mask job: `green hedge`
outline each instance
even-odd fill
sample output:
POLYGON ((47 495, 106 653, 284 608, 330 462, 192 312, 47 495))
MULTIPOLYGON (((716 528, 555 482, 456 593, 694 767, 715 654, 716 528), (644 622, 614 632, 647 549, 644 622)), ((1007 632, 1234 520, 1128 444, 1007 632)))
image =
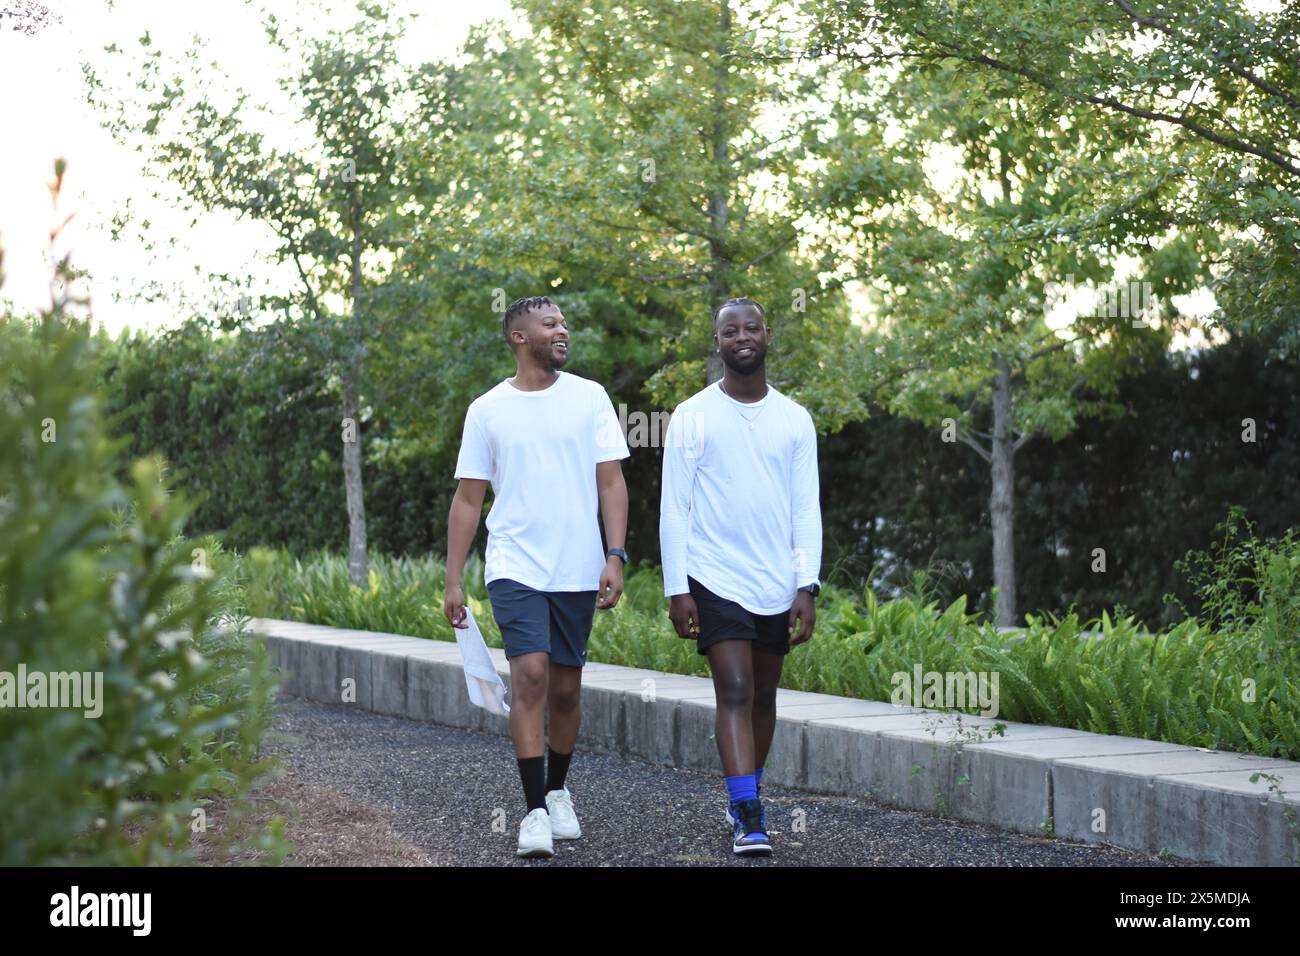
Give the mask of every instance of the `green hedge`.
MULTIPOLYGON (((1179 619, 1169 591, 1196 610, 1196 596, 1173 566, 1182 553, 1201 545, 1230 506, 1242 505, 1270 536, 1300 525, 1300 500, 1293 478, 1300 470, 1300 363, 1268 362, 1268 341, 1242 338, 1199 353, 1145 355, 1120 388, 1121 418, 1086 422, 1062 442, 1031 441, 1017 454, 1016 532, 1018 607, 1064 613, 1076 606, 1088 617, 1119 606, 1150 626, 1166 626, 1179 619), (1258 442, 1242 443, 1240 421, 1255 418, 1258 442), (1093 572, 1093 549, 1106 549, 1107 572, 1093 572)), ((230 547, 282 546, 296 553, 347 546, 337 388, 275 325, 217 339, 199 322, 151 338, 131 337, 106 350, 102 372, 118 434, 130 436, 131 455, 165 454, 187 491, 205 496, 191 520, 190 533, 220 533, 230 547)), ((970 608, 988 611, 992 576, 987 467, 963 444, 944 444, 936 431, 880 413, 820 439, 827 576, 846 585, 904 589, 916 569, 931 571, 943 604, 965 595, 970 608)), ((434 357, 376 355, 374 399, 361 427, 366 443, 364 474, 369 540, 375 552, 417 555, 445 551, 445 526, 464 407, 504 366, 499 344, 465 335, 434 357)), ((659 451, 644 447, 625 466, 631 498, 628 549, 644 562, 658 560, 659 451)), ((625 383, 627 368, 603 369, 618 399, 643 408, 636 381, 625 383)))

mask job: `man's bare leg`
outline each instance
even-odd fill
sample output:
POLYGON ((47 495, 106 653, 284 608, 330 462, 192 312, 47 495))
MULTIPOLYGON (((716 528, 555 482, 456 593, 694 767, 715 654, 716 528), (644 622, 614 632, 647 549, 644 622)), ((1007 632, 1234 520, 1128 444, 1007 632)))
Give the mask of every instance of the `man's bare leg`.
POLYGON ((571 755, 575 747, 581 719, 581 684, 582 668, 563 665, 551 662, 549 666, 548 712, 549 718, 549 745, 554 752, 571 755))
POLYGON ((776 719, 776 696, 785 657, 756 648, 752 653, 754 686, 752 710, 752 729, 754 742, 755 768, 760 768, 764 766, 774 735, 776 719))
POLYGON ((754 681, 751 642, 744 640, 727 640, 709 647, 706 651, 714 683, 716 703, 716 739, 725 777, 753 774, 755 767, 755 744, 752 714, 754 695, 754 681))
POLYGON ((520 759, 544 756, 544 718, 548 686, 548 669, 549 655, 544 652, 533 652, 509 659, 511 678, 511 704, 509 718, 510 732, 516 755, 520 759))

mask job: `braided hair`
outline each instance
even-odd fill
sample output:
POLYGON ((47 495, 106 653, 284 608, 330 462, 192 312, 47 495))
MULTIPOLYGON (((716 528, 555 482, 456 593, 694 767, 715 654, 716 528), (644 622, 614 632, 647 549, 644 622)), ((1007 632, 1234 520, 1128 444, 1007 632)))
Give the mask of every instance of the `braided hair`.
POLYGON ((766 324, 766 315, 765 311, 761 305, 749 297, 739 297, 726 300, 716 307, 713 314, 713 322, 715 326, 720 313, 728 307, 737 306, 750 306, 757 310, 761 318, 766 324))
POLYGON ((542 306, 555 304, 546 296, 533 296, 516 299, 508 305, 503 316, 502 323, 503 334, 508 340, 511 324, 514 319, 542 306))

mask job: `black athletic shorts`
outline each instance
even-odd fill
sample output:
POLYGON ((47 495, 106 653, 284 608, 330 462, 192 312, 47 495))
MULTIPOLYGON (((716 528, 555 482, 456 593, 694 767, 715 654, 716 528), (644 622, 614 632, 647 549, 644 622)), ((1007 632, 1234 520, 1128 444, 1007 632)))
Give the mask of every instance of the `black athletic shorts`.
POLYGON ((585 666, 589 639, 597 598, 597 591, 566 592, 539 591, 510 579, 498 579, 488 583, 487 588, 495 620, 501 633, 507 659, 534 652, 547 652, 552 663, 575 667, 585 666))
POLYGON ((772 615, 759 615, 749 611, 737 603, 720 597, 707 589, 696 580, 688 577, 688 587, 698 609, 700 633, 697 642, 698 653, 705 654, 710 646, 726 640, 748 640, 754 642, 755 649, 774 654, 784 655, 790 652, 788 611, 772 615))

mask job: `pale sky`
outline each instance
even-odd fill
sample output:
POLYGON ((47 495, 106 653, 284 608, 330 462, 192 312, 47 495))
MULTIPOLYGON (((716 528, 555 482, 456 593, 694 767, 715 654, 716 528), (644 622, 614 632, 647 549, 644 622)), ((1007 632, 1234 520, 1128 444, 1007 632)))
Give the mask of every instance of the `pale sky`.
MULTIPOLYGON (((79 63, 106 64, 111 60, 102 49, 112 39, 131 49, 147 29, 155 45, 178 54, 188 46, 191 33, 205 37, 209 52, 242 87, 269 103, 277 99, 275 51, 263 39, 256 11, 242 0, 206 0, 202 3, 167 0, 118 0, 110 10, 105 0, 41 0, 63 18, 34 37, 0 29, 0 246, 4 251, 5 283, 0 296, 33 311, 48 303, 48 231, 54 219, 48 188, 55 157, 66 156, 68 166, 59 219, 75 214, 55 255, 71 250, 73 264, 91 271, 89 283, 96 323, 116 335, 123 327, 158 328, 176 324, 179 310, 207 305, 213 294, 205 277, 210 272, 256 275, 274 282, 273 269, 258 255, 270 245, 260 226, 206 213, 198 231, 190 226, 190 215, 150 196, 155 185, 139 155, 115 143, 86 103, 79 63), (107 230, 115 214, 129 207, 139 218, 151 220, 158 248, 150 255, 135 230, 128 230, 123 241, 112 241, 107 230), (155 281, 168 286, 167 300, 150 303, 114 301, 155 281)), ((507 0, 397 0, 397 11, 421 13, 408 33, 401 58, 417 62, 454 56, 473 24, 496 18, 518 24, 507 0)), ((355 9, 355 3, 338 3, 341 16, 355 9)), ((288 4, 274 4, 282 19, 289 17, 288 4)))
MULTIPOLYGON (((88 269, 96 322, 115 334, 126 327, 155 329, 173 325, 188 312, 231 312, 233 294, 214 291, 206 278, 211 271, 256 277, 262 289, 294 285, 293 275, 278 275, 262 255, 271 245, 263 227, 220 214, 204 213, 199 230, 190 226, 190 214, 151 195, 159 181, 150 176, 139 155, 115 143, 86 103, 79 63, 121 64, 102 52, 111 39, 131 50, 147 29, 155 45, 179 55, 195 33, 206 39, 208 53, 243 87, 267 104, 277 102, 277 54, 263 39, 256 11, 243 0, 217 0, 179 4, 172 0, 118 0, 111 11, 104 0, 42 0, 64 20, 33 37, 0 30, 0 238, 7 278, 0 296, 33 311, 48 303, 48 229, 54 220, 47 186, 56 156, 67 157, 68 170, 59 219, 75 214, 56 254, 71 249, 74 265, 88 269), (117 242, 108 235, 112 217, 128 208, 138 220, 148 220, 158 248, 146 250, 137 228, 128 228, 117 242), (161 297, 155 302, 132 301, 131 295, 158 284, 161 297)), ((523 29, 506 0, 394 0, 396 10, 421 14, 407 34, 402 59, 414 62, 454 56, 472 24, 495 18, 523 29)), ((1081 290, 1048 317, 1054 327, 1066 326, 1091 297, 1090 291, 1081 290)), ((1197 297, 1179 297, 1178 304, 1188 314, 1207 315, 1214 307, 1209 292, 1197 297)), ((293 16, 290 3, 275 4, 283 21, 293 16)), ((342 17, 355 5, 335 0, 342 17)), ((854 295, 855 308, 864 309, 866 301, 854 295)), ((941 169, 929 172, 942 181, 941 169)))

